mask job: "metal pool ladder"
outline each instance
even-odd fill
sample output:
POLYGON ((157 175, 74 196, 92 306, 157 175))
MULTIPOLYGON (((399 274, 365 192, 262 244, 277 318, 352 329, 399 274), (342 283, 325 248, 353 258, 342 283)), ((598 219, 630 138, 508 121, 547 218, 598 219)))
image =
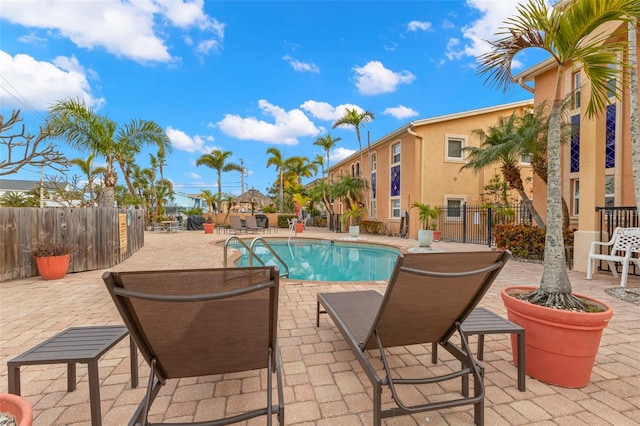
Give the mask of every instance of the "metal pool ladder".
POLYGON ((273 249, 263 237, 255 237, 251 242, 249 246, 242 240, 235 236, 231 236, 225 239, 223 257, 223 267, 227 268, 228 253, 226 252, 231 241, 237 241, 240 245, 246 249, 249 257, 249 267, 253 266, 253 259, 255 258, 262 266, 266 266, 265 262, 255 253, 254 248, 255 244, 258 242, 262 243, 267 250, 273 255, 284 268, 284 272, 279 275, 282 277, 289 277, 289 267, 284 261, 273 249))

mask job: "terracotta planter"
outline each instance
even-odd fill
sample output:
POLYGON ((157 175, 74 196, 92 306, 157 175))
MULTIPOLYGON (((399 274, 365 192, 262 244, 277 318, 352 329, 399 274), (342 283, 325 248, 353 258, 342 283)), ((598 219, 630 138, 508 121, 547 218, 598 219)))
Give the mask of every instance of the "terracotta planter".
POLYGON ((434 230, 433 233, 433 241, 440 241, 441 235, 441 231, 439 230, 434 230))
POLYGON ((67 254, 59 256, 41 257, 36 257, 36 263, 40 274, 44 280, 53 280, 63 278, 66 274, 68 270, 70 261, 70 254, 67 254))
POLYGON ((298 233, 302 233, 304 229, 304 224, 300 223, 296 223, 295 226, 295 232, 298 233))
MULTIPOLYGON (((575 295, 603 306, 606 310, 600 313, 573 312, 548 308, 525 302, 510 296, 510 294, 532 291, 536 287, 515 286, 502 289, 501 295, 507 311, 509 320, 525 328, 526 354, 526 374, 546 383, 571 388, 580 388, 589 385, 592 370, 599 347, 602 333, 614 313, 610 305, 579 294, 575 295)), ((514 361, 517 365, 517 347, 515 338, 512 334, 512 350, 514 361)))
POLYGON ((8 413, 15 417, 18 426, 31 426, 33 423, 33 414, 31 405, 27 400, 19 396, 11 394, 0 393, 0 412, 8 413))
POLYGON ((215 224, 211 223, 204 223, 203 225, 204 233, 207 234, 212 234, 215 228, 215 224))

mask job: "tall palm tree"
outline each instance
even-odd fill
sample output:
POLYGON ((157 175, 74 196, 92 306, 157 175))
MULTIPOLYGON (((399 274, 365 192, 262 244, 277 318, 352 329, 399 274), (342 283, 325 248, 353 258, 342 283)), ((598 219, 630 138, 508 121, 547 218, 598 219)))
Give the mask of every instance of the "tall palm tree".
MULTIPOLYGON (((507 117, 499 117, 496 125, 489 126, 487 130, 474 128, 473 132, 481 141, 480 147, 471 146, 464 148, 468 155, 468 161, 460 170, 469 169, 478 172, 493 164, 499 163, 503 178, 509 187, 516 190, 522 200, 526 205, 534 220, 539 227, 545 227, 544 222, 533 206, 529 197, 524 188, 520 165, 521 156, 532 152, 536 148, 531 146, 531 140, 521 136, 531 134, 520 127, 524 124, 520 116, 515 113, 507 117)), ((532 123, 529 119, 526 123, 532 123)), ((536 138, 533 142, 538 142, 536 138)))
POLYGON ((278 149, 274 147, 269 147, 266 152, 271 155, 267 160, 267 167, 274 166, 279 175, 278 180, 279 194, 278 192, 279 202, 279 212, 283 212, 284 192, 284 177, 285 171, 287 167, 287 159, 285 159, 283 153, 278 149))
MULTIPOLYGON (((325 152, 326 158, 326 170, 329 170, 330 162, 330 151, 336 144, 338 142, 342 140, 340 137, 334 138, 332 136, 329 132, 327 135, 322 137, 318 137, 314 143, 316 145, 322 147, 325 152)), ((323 178, 324 176, 324 170, 323 172, 323 178)))
POLYGON ((295 156, 290 158, 285 161, 284 181, 296 186, 300 186, 302 183, 302 178, 308 178, 312 177, 316 174, 318 169, 316 163, 309 160, 309 158, 302 156, 295 156))
POLYGON ((581 307, 581 302, 571 295, 572 289, 565 265, 562 212, 560 148, 561 144, 561 114, 563 99, 562 91, 564 71, 574 64, 582 64, 582 70, 590 81, 591 91, 585 114, 591 119, 607 104, 608 81, 624 76, 622 72, 626 67, 620 58, 625 51, 627 44, 626 40, 608 41, 609 35, 598 31, 599 26, 611 21, 627 21, 640 13, 640 2, 636 0, 610 0, 606 1, 578 0, 567 4, 561 8, 549 8, 544 0, 531 0, 517 7, 518 14, 506 21, 504 29, 498 33, 502 38, 490 43, 493 49, 479 57, 480 66, 479 73, 487 76, 487 82, 507 90, 512 83, 513 60, 517 53, 529 48, 535 48, 545 50, 555 62, 557 67, 555 92, 549 122, 547 141, 548 173, 547 186, 547 219, 543 275, 540 288, 528 298, 533 302, 557 307, 576 306, 581 307))
POLYGON ((320 167, 323 179, 325 179, 325 175, 326 171, 325 166, 325 161, 324 156, 320 154, 316 154, 314 158, 314 163, 318 166, 320 167))
MULTIPOLYGON (((365 171, 364 164, 364 158, 362 148, 360 127, 367 123, 372 121, 376 118, 373 113, 369 111, 360 111, 355 108, 351 109, 347 108, 343 117, 333 123, 333 128, 346 125, 355 127, 359 147, 360 155, 360 169, 365 171)), ((363 185, 365 209, 368 217, 370 216, 369 211, 369 206, 368 185, 363 185)), ((365 169, 370 171, 370 163, 369 167, 365 169)), ((369 156, 370 158, 370 151, 369 156)))
POLYGON ((234 171, 244 172, 244 168, 238 164, 231 162, 227 162, 227 159, 232 156, 232 151, 227 151, 214 150, 209 154, 203 154, 196 162, 197 166, 203 165, 212 169, 216 170, 217 176, 217 181, 218 193, 216 198, 217 202, 217 208, 215 212, 216 222, 218 222, 218 212, 220 209, 222 198, 222 183, 221 178, 223 173, 234 171))
POLYGON ((100 199, 100 207, 113 207, 114 195, 114 190, 117 180, 117 174, 114 168, 114 164, 119 157, 124 157, 127 152, 139 152, 143 145, 167 143, 168 137, 162 128, 153 121, 141 120, 133 120, 122 127, 118 127, 117 123, 105 116, 97 113, 83 101, 76 99, 67 99, 58 102, 51 107, 47 121, 57 136, 64 138, 72 148, 104 157, 107 163, 104 176, 102 195, 100 199))

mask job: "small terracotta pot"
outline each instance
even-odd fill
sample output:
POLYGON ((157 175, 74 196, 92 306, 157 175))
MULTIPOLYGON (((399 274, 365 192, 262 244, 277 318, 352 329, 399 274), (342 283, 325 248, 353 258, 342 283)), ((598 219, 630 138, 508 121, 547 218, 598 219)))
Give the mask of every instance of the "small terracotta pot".
MULTIPOLYGON (((526 366, 526 373, 532 377, 550 384, 571 388, 582 388, 589 384, 594 363, 599 347, 602 334, 613 314, 613 309, 605 303, 579 294, 573 294, 602 306, 606 311, 595 313, 576 312, 549 308, 529 303, 515 298, 511 294, 534 291, 536 287, 518 286, 503 288, 501 295, 510 321, 525 328, 526 366)), ((512 335, 512 351, 514 361, 517 365, 517 346, 515 336, 512 335)))
POLYGON ((295 232, 298 233, 302 233, 304 229, 304 224, 300 223, 296 223, 295 226, 295 232))
POLYGON ((18 426, 32 426, 33 422, 33 414, 31 404, 25 399, 19 396, 11 394, 0 393, 0 412, 8 413, 15 417, 18 426))
POLYGON ((36 263, 40 274, 44 280, 54 280, 62 278, 65 276, 68 270, 70 261, 70 254, 67 254, 59 256, 41 257, 36 257, 36 263))
POLYGON ((207 234, 212 234, 215 228, 215 224, 211 223, 204 223, 203 225, 204 233, 207 234))

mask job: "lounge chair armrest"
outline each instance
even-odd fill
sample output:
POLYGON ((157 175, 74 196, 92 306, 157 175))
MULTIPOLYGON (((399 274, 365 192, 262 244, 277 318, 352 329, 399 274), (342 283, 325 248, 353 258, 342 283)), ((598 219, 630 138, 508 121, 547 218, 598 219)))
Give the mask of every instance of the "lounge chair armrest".
POLYGON ((614 244, 614 240, 613 240, 606 242, 592 241, 590 245, 590 249, 589 254, 595 254, 596 252, 596 247, 599 246, 611 246, 614 244))

